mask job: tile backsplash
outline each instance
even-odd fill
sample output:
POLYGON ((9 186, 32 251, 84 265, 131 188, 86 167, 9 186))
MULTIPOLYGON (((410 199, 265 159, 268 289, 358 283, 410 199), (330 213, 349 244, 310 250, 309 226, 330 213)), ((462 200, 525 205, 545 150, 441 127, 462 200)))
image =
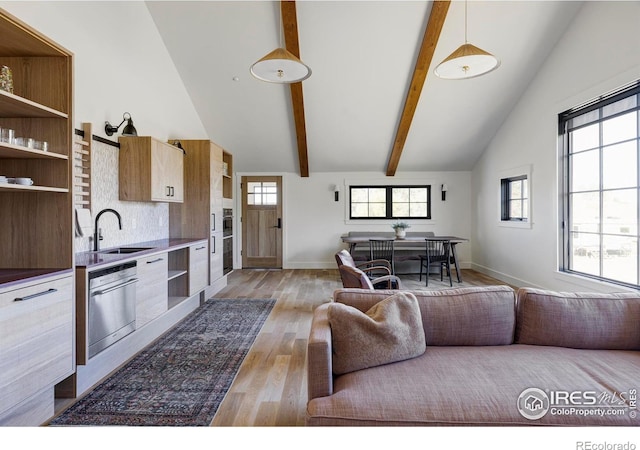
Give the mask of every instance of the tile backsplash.
MULTIPOLYGON (((113 214, 106 213, 101 216, 99 225, 102 230, 103 239, 100 243, 100 248, 107 248, 122 245, 133 244, 146 241, 169 238, 169 203, 138 202, 120 201, 119 196, 118 162, 119 148, 93 140, 91 160, 92 234, 96 215, 105 208, 112 208, 120 213, 122 220, 122 231, 118 227, 117 217, 113 214)), ((75 238, 75 252, 89 251, 93 249, 93 238, 88 236, 75 238)))

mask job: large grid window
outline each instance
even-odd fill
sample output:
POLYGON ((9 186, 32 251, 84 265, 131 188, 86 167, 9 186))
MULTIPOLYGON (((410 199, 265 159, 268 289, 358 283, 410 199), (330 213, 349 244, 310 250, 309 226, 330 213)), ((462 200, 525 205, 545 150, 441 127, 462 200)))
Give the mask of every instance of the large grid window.
POLYGON ((431 219, 430 207, 431 185, 421 186, 350 186, 350 219, 431 219))
POLYGON ((505 178, 501 180, 501 197, 502 201, 501 212, 501 220, 506 221, 515 221, 524 222, 528 221, 528 197, 529 193, 528 182, 528 177, 525 175, 515 177, 505 178))
POLYGON ((612 94, 604 96, 589 104, 561 114, 559 122, 563 154, 563 220, 562 224, 563 246, 562 270, 640 288, 638 249, 639 238, 640 140, 640 81, 631 86, 612 94))

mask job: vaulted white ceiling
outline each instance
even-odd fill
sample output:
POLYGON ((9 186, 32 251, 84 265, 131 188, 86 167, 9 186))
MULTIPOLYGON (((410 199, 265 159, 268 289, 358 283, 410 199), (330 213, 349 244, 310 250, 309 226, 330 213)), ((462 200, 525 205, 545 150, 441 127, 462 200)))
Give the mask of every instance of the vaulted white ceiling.
MULTIPOLYGON (((309 172, 360 171, 385 172, 418 52, 432 5, 432 1, 323 1, 303 0, 296 3, 301 58, 314 72, 303 84, 309 172)), ((250 75, 249 66, 275 48, 282 46, 279 1, 147 1, 147 6, 211 139, 232 152, 236 167, 246 172, 300 172, 289 86, 260 82, 250 75)), ((478 1, 468 2, 468 41, 496 55, 502 61, 499 69, 482 77, 458 81, 438 79, 432 68, 464 42, 464 2, 455 0, 451 3, 397 171, 453 171, 470 170, 507 116, 579 9, 581 1, 478 1)))

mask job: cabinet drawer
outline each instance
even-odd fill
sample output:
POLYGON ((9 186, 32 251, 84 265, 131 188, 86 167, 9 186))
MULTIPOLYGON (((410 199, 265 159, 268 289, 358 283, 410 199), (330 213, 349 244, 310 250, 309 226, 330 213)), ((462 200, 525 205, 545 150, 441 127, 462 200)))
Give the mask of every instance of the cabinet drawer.
POLYGON ((74 372, 73 355, 73 332, 74 320, 73 297, 73 278, 71 276, 27 285, 0 294, 0 413, 8 409, 45 388, 50 387, 74 372))
POLYGON ((205 288, 208 284, 208 265, 209 257, 208 246, 206 242, 190 246, 189 251, 189 296, 196 294, 199 291, 205 288))
POLYGON ((139 328, 167 311, 168 305, 168 286, 167 282, 168 264, 168 253, 163 253, 143 258, 137 261, 137 274, 138 280, 136 294, 136 328, 139 328))

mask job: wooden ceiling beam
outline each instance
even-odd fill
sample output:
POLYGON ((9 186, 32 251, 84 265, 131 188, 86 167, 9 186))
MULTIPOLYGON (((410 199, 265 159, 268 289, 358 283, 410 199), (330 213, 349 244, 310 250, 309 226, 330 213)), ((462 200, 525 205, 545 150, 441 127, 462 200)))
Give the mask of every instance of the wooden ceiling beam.
MULTIPOLYGON (((290 89, 297 141, 300 175, 302 177, 308 177, 309 175, 307 143, 302 82, 290 83, 290 89)), ((281 1, 281 11, 286 49, 300 59, 296 6, 296 1, 281 1)))
POLYGON ((427 76, 429 69, 446 17, 450 4, 450 0, 435 0, 433 2, 430 14, 421 46, 416 62, 410 86, 406 98, 401 118, 398 127, 392 150, 388 162, 386 172, 386 176, 394 176, 396 172, 399 162, 419 100, 423 86, 427 76))

